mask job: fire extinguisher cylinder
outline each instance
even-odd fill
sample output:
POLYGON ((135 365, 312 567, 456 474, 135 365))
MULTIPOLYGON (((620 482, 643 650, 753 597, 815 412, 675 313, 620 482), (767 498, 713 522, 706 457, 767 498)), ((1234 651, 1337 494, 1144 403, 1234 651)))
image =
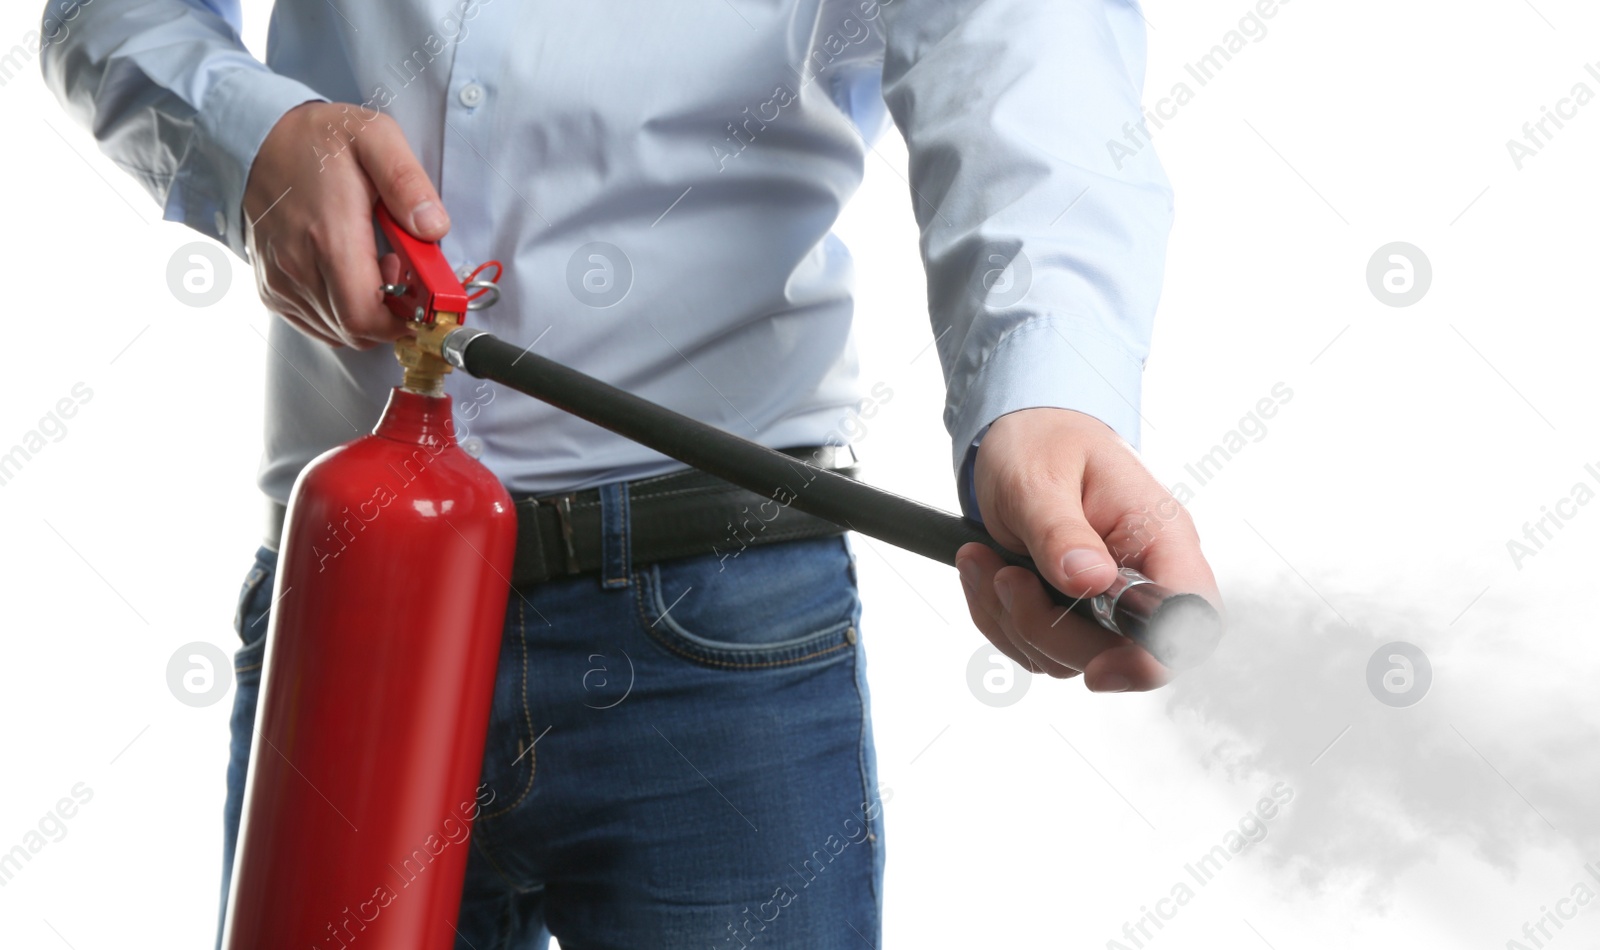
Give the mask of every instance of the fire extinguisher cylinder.
POLYGON ((477 794, 515 545, 515 514, 509 494, 491 472, 456 446, 449 398, 396 388, 374 433, 319 456, 302 472, 293 490, 280 551, 241 830, 225 920, 226 950, 252 950, 355 945, 381 950, 449 950, 468 858, 466 835, 483 802, 477 794))

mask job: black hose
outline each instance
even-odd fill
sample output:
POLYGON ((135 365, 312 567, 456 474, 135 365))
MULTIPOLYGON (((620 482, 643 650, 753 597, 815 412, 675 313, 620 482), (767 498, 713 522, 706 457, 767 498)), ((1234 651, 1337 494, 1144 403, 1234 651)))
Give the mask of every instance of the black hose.
MULTIPOLYGON (((854 531, 953 566, 958 548, 974 540, 988 546, 1007 562, 1039 573, 1033 561, 998 544, 979 524, 808 463, 675 412, 476 329, 453 330, 444 343, 445 358, 473 376, 495 381, 712 475, 854 531)), ((1073 598, 1044 583, 1053 601, 1096 621, 1096 600, 1120 632, 1138 642, 1172 670, 1193 666, 1210 655, 1221 635, 1221 620, 1214 608, 1198 595, 1176 593, 1146 580, 1126 588, 1107 612, 1104 598, 1073 598)))

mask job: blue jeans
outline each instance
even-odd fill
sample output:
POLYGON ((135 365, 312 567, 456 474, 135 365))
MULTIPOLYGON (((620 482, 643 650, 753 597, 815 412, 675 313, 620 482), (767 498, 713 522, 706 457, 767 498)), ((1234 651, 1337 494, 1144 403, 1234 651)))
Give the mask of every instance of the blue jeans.
MULTIPOLYGON (((492 794, 473 830, 456 950, 545 950, 553 933, 565 950, 782 950, 857 950, 880 943, 883 802, 893 793, 877 786, 853 556, 844 536, 752 546, 733 557, 700 556, 632 566, 605 586, 597 575, 565 578, 513 593, 505 623, 479 801, 492 794)), ((277 554, 263 547, 241 590, 236 626, 244 643, 235 656, 236 689, 225 817, 224 901, 239 822, 277 554)))

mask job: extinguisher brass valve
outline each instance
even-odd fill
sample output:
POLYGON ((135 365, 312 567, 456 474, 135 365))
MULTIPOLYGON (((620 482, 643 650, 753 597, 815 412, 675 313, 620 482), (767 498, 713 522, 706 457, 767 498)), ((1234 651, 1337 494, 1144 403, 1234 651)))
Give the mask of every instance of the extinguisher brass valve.
POLYGON ((463 323, 467 311, 481 309, 499 300, 499 289, 496 284, 502 270, 498 261, 489 261, 475 269, 463 282, 451 269, 438 244, 417 239, 400 226, 382 203, 376 207, 377 222, 401 264, 397 282, 383 285, 384 301, 390 312, 406 321, 413 335, 396 340, 395 353, 404 370, 403 389, 431 396, 443 395, 443 379, 452 368, 440 355, 444 337, 463 323), (494 270, 493 278, 479 278, 491 266, 494 270))
POLYGON ((444 312, 435 314, 432 324, 413 320, 411 325, 414 335, 401 338, 395 342, 395 352, 404 372, 402 387, 408 391, 431 396, 442 395, 444 378, 454 368, 441 357, 440 344, 445 334, 460 326, 460 314, 444 312))

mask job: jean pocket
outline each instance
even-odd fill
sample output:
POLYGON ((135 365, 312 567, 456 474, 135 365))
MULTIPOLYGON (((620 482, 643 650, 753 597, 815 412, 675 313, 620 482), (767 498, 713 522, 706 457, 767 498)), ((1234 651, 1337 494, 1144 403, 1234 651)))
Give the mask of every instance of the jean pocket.
POLYGON ((844 656, 856 641, 860 609, 852 556, 843 536, 754 545, 733 556, 714 554, 660 562, 640 569, 636 591, 640 623, 654 641, 674 655, 705 666, 724 669, 755 669, 825 662, 844 656))
POLYGON ((236 673, 260 668, 264 653, 276 564, 276 553, 262 547, 257 553, 256 558, 241 587, 233 626, 242 643, 234 654, 234 666, 236 673))

